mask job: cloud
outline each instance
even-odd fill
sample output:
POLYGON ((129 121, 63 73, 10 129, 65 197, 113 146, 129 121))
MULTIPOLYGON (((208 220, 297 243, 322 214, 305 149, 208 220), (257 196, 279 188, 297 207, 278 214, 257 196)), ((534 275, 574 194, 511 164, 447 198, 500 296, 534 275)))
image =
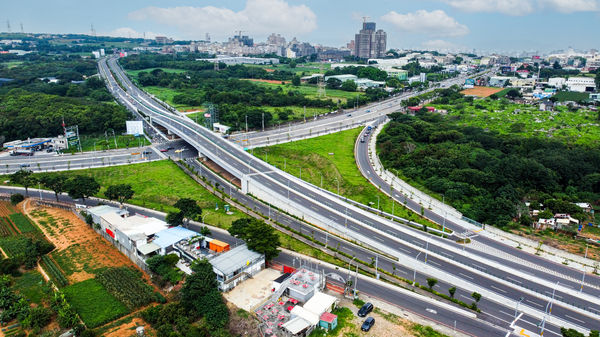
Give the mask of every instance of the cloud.
POLYGON ((449 16, 442 10, 435 10, 430 12, 425 10, 419 10, 412 13, 402 14, 392 11, 382 16, 382 20, 390 23, 400 30, 408 32, 423 33, 433 36, 442 36, 453 37, 465 35, 469 33, 468 27, 458 22, 453 18, 449 16))
POLYGON ((135 20, 143 21, 147 20, 168 26, 176 27, 183 35, 189 38, 198 38, 207 32, 216 37, 232 36, 235 31, 242 30, 250 34, 265 35, 274 32, 291 35, 311 32, 317 28, 316 16, 312 10, 305 5, 290 6, 285 0, 247 0, 245 8, 240 11, 236 12, 226 8, 218 8, 213 6, 197 7, 171 7, 167 8, 153 7, 144 8, 130 13, 129 18, 135 20))
POLYGON ((495 12, 517 16, 526 15, 544 9, 556 11, 563 13, 567 13, 587 11, 597 11, 599 8, 598 0, 443 0, 443 1, 460 10, 468 12, 495 12))
POLYGON ((157 35, 161 35, 151 32, 147 32, 141 33, 129 27, 122 27, 114 30, 103 35, 115 37, 138 38, 143 38, 145 33, 145 38, 148 39, 154 39, 157 35))

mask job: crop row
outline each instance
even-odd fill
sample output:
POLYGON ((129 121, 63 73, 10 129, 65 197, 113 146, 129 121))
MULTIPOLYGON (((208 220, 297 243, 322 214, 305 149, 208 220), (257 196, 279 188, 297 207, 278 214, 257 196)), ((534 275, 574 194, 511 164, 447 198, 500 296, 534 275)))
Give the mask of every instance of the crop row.
POLYGON ((27 217, 20 213, 14 213, 9 215, 9 216, 12 221, 21 232, 22 233, 24 233, 37 232, 38 230, 30 221, 27 217))
POLYGON ((30 244, 25 237, 16 237, 12 236, 8 237, 0 238, 0 245, 4 251, 9 257, 24 256, 32 248, 28 245, 30 244))
POLYGON ((5 237, 12 236, 14 233, 14 229, 13 229, 11 224, 8 219, 4 217, 0 217, 0 237, 5 237))
POLYGON ((142 278, 129 268, 125 267, 120 267, 116 268, 109 268, 96 275, 96 279, 104 286, 107 291, 124 304, 131 310, 135 309, 148 304, 154 300, 155 296, 153 288, 149 285, 143 282, 142 278))
POLYGON ((41 259, 42 268, 47 272, 49 276, 55 284, 59 287, 63 287, 68 285, 68 281, 62 272, 53 260, 46 255, 44 255, 41 259))

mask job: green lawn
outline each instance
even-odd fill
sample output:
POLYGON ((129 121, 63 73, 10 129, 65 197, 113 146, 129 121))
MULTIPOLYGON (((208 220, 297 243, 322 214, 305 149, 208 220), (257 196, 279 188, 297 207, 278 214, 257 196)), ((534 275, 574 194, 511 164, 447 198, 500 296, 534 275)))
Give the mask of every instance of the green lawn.
POLYGON ((242 217, 242 213, 232 207, 233 216, 225 214, 223 202, 193 180, 171 161, 164 160, 152 162, 119 166, 70 171, 66 174, 76 174, 93 176, 102 187, 97 197, 105 197, 103 193, 107 186, 118 184, 130 184, 135 192, 133 199, 128 203, 167 212, 175 209, 171 206, 180 198, 191 198, 198 201, 203 210, 203 214, 208 214, 204 219, 206 223, 218 226, 228 225, 233 221, 242 217), (218 202, 219 210, 215 210, 215 206, 218 202))
POLYGON ((200 110, 204 108, 201 106, 192 106, 181 104, 175 104, 173 101, 173 97, 182 93, 174 89, 156 86, 144 86, 143 89, 147 92, 155 96, 161 100, 167 103, 171 106, 181 111, 196 110, 200 110))
POLYGON ((120 302, 106 290, 99 282, 94 279, 88 279, 88 280, 68 286, 63 289, 65 296, 68 301, 84 322, 88 328, 94 328, 114 320, 128 313, 128 310, 124 304, 120 302))
POLYGON ((293 72, 300 76, 304 73, 306 75, 314 74, 320 72, 320 66, 323 65, 323 71, 329 70, 331 65, 326 63, 322 64, 315 62, 310 63, 301 63, 296 65, 296 67, 292 68, 287 64, 265 65, 244 65, 250 67, 255 67, 265 69, 271 69, 276 70, 293 72))
POLYGON ((43 285, 46 283, 42 276, 39 272, 35 270, 31 270, 23 274, 22 276, 15 278, 13 288, 15 290, 21 294, 27 299, 32 302, 37 304, 41 304, 44 296, 43 289, 43 285))
POLYGON ((471 126, 486 129, 504 134, 516 134, 528 137, 544 137, 557 139, 568 143, 595 146, 600 145, 600 128, 596 125, 599 123, 598 113, 585 109, 577 111, 569 111, 568 107, 562 106, 556 107, 554 111, 541 111, 535 106, 511 103, 504 99, 495 100, 481 99, 472 103, 446 104, 432 104, 437 108, 447 110, 449 119, 459 126, 471 126))
POLYGON ((143 146, 147 146, 152 144, 143 136, 136 137, 129 135, 122 135, 116 134, 114 138, 111 131, 111 134, 94 136, 92 135, 84 135, 80 136, 82 149, 84 151, 99 151, 103 149, 115 149, 115 139, 117 144, 117 148, 125 148, 143 146))
MULTIPOLYGON (((288 143, 265 148, 260 148, 253 150, 256 156, 292 174, 299 177, 302 169, 301 178, 317 186, 321 186, 322 178, 322 187, 337 194, 338 182, 341 195, 353 200, 376 207, 379 199, 379 208, 392 214, 392 202, 390 198, 374 186, 361 174, 356 165, 354 157, 354 148, 355 140, 360 132, 360 128, 349 130, 305 140, 288 143)), ((394 214, 436 228, 435 224, 421 217, 396 202, 394 208, 394 214)))

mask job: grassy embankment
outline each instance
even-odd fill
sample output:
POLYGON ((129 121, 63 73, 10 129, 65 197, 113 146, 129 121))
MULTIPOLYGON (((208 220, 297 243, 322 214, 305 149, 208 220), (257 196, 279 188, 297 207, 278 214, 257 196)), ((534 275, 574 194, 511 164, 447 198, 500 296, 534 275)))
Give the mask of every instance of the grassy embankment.
MULTIPOLYGON (((384 211, 392 213, 392 200, 385 194, 363 177, 355 163, 354 154, 354 148, 355 140, 361 130, 358 128, 319 137, 263 148, 254 149, 254 154, 258 157, 294 175, 300 177, 300 168, 302 172, 302 179, 317 186, 321 186, 321 178, 323 188, 336 193, 339 185, 339 191, 342 196, 376 208, 379 201, 379 208, 384 211)), ((394 214, 438 229, 437 225, 423 218, 396 202, 394 206, 394 214)))
MULTIPOLYGON (((223 202, 190 178, 171 161, 156 161, 147 163, 69 171, 64 174, 76 175, 74 174, 92 176, 101 184, 101 190, 96 196, 105 198, 104 192, 108 186, 118 184, 130 184, 135 193, 129 203, 166 212, 176 210, 171 206, 180 198, 190 198, 197 200, 203 211, 204 221, 209 224, 222 227, 241 217, 242 213, 232 207, 233 215, 227 215, 224 210, 223 202), (220 209, 215 210, 216 203, 220 209)), ((9 179, 5 176, 3 180, 9 179)))

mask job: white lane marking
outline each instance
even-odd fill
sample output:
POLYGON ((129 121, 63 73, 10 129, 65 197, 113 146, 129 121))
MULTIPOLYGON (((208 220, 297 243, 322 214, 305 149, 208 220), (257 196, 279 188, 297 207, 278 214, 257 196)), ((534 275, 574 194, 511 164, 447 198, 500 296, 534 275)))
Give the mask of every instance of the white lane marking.
POLYGON ((384 240, 378 236, 374 236, 375 239, 381 242, 384 242, 384 240))
POLYGON ((518 280, 514 279, 509 276, 507 276, 507 279, 514 281, 512 282, 518 282, 516 283, 522 284, 522 282, 518 280))
POLYGON ((485 270, 487 269, 483 267, 476 264, 471 264, 475 267, 483 270, 485 270))
POLYGON ((588 307, 589 310, 593 310, 599 313, 600 313, 600 309, 597 309, 592 307, 588 307))
MULTIPOLYGON (((559 298, 561 298, 562 300, 563 297, 559 295, 555 294, 554 297, 559 298)), ((545 291, 545 293, 550 294, 548 295, 552 296, 552 292, 548 291, 545 291)))
POLYGON ((573 317, 569 315, 565 314, 565 317, 567 317, 574 320, 579 322, 583 324, 587 323, 579 319, 573 317))
POLYGON ((427 308, 426 307, 426 311, 431 313, 433 314, 437 314, 437 311, 433 309, 427 308))
POLYGON ((495 285, 490 285, 490 287, 497 290, 498 291, 505 293, 506 293, 508 292, 504 290, 494 286, 495 285))
POLYGON ((429 261, 430 263, 438 266, 442 266, 440 264, 434 261, 429 261))
POLYGON ((399 249, 407 253, 410 253, 410 251, 401 247, 397 247, 397 249, 399 249))
POLYGON ((453 259, 453 256, 444 252, 441 252, 439 253, 452 259, 453 259))
POLYGON ((541 308, 545 307, 544 306, 540 304, 529 300, 525 300, 525 302, 535 305, 541 308))
POLYGON ((501 313, 512 317, 513 315, 514 317, 514 313, 508 313, 504 311, 500 310, 498 311, 501 313))
POLYGON ((461 275, 470 279, 473 280, 473 277, 472 277, 468 275, 466 275, 461 272, 459 272, 459 275, 461 275))

